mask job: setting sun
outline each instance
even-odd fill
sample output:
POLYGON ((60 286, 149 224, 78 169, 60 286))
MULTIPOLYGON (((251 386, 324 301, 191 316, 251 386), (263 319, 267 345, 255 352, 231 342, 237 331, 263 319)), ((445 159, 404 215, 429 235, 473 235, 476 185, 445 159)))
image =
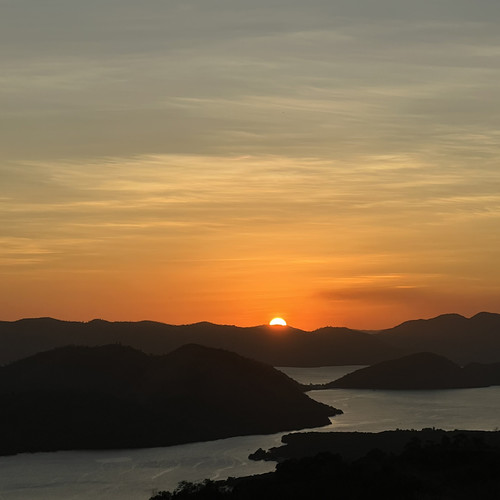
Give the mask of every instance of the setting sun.
POLYGON ((275 318, 274 318, 270 321, 269 325, 274 326, 278 325, 279 326, 285 326, 287 325, 286 321, 283 318, 277 317, 275 318))

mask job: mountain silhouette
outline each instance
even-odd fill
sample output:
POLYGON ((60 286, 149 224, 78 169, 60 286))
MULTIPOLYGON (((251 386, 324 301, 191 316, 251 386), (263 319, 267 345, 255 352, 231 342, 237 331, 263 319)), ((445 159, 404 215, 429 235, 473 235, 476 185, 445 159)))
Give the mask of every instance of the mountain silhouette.
POLYGON ((500 314, 482 312, 470 318, 466 318, 457 314, 448 314, 425 320, 421 319, 405 322, 393 328, 378 332, 375 336, 402 353, 406 354, 427 351, 442 355, 460 364, 475 362, 490 363, 500 361, 500 314))
POLYGON ((134 322, 110 322, 102 320, 95 320, 88 322, 75 322, 61 321, 50 318, 36 318, 0 323, 0 365, 43 351, 70 344, 92 346, 119 343, 153 354, 165 354, 185 344, 194 343, 228 350, 276 366, 317 366, 351 364, 369 364, 400 355, 399 350, 395 349, 377 337, 364 332, 342 328, 327 327, 312 332, 308 332, 290 327, 273 327, 265 325, 245 328, 227 325, 217 325, 205 322, 188 325, 170 325, 148 321, 134 322))
POLYGON ((0 368, 0 396, 3 402, 0 417, 0 454, 71 449, 124 448, 162 446, 241 435, 270 433, 330 424, 329 417, 341 412, 310 399, 298 383, 272 367, 227 351, 189 344, 162 356, 147 355, 130 347, 110 345, 96 347, 68 346, 41 353, 0 368))
POLYGON ((151 321, 129 322, 110 322, 103 320, 94 320, 87 322, 62 321, 50 318, 36 318, 0 323, 0 364, 8 363, 39 352, 70 344, 92 346, 121 343, 151 354, 166 354, 189 342, 227 350, 276 366, 369 365, 413 353, 424 352, 434 352, 462 365, 471 362, 490 363, 500 361, 500 314, 482 312, 468 319, 458 314, 448 314, 425 320, 411 320, 389 329, 369 333, 340 327, 324 327, 311 332, 289 327, 273 327, 265 325, 244 328, 230 325, 221 325, 205 322, 188 325, 170 325, 151 321))

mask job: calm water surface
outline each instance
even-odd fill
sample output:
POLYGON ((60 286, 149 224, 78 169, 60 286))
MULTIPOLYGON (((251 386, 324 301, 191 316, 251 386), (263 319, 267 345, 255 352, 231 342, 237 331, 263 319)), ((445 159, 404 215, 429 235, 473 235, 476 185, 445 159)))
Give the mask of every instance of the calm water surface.
MULTIPOLYGON (((265 436, 250 436, 164 448, 125 450, 23 454, 11 457, 0 457, 0 500, 147 500, 156 490, 173 489, 180 480, 196 481, 208 478, 217 479, 266 472, 274 469, 274 463, 248 461, 248 454, 260 447, 266 449, 279 444, 283 433, 265 436)), ((407 429, 429 427, 448 429, 475 429, 492 430, 500 427, 500 387, 435 391, 380 391, 348 390, 313 391, 308 394, 315 399, 342 409, 345 414, 333 418, 330 426, 314 430, 327 431, 379 431, 397 428, 407 429)), ((335 379, 359 367, 322 367, 318 368, 279 368, 290 376, 303 383, 322 383, 335 379)))
MULTIPOLYGON (((324 391, 309 391, 308 395, 317 400, 343 410, 344 414, 333 418, 331 425, 317 430, 326 431, 361 431, 374 432, 398 428, 403 429, 420 429, 426 427, 433 427, 449 430, 459 429, 480 430, 494 430, 500 428, 500 386, 483 388, 421 391, 356 390, 346 389, 339 389, 324 391)), ((279 368, 300 383, 323 383, 328 380, 329 372, 334 375, 333 380, 359 367, 290 368, 279 368)))
POLYGON ((279 445, 282 434, 265 436, 250 436, 170 447, 132 450, 90 451, 86 452, 78 451, 48 453, 22 454, 11 457, 0 457, 0 500, 147 500, 158 490, 172 489, 182 480, 197 481, 207 478, 217 479, 267 472, 274 469, 274 463, 248 461, 248 455, 258 447, 267 448, 279 445))

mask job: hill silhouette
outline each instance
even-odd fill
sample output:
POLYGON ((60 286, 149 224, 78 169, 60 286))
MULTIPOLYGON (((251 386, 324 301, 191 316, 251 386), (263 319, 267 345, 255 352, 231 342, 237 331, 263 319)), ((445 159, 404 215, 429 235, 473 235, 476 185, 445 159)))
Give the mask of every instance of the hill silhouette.
POLYGON ((385 361, 374 365, 357 370, 329 383, 313 388, 318 389, 347 388, 368 389, 413 390, 425 390, 482 387, 500 384, 500 363, 488 364, 473 363, 462 367, 442 356, 431 353, 426 352, 413 354, 392 360, 385 361))
POLYGON ((130 347, 111 345, 96 347, 65 347, 41 353, 0 368, 0 397, 3 403, 0 418, 0 454, 69 449, 152 447, 215 439, 239 435, 271 433, 330 424, 329 417, 341 412, 308 398, 297 383, 272 367, 227 351, 190 344, 162 356, 147 355, 130 347))
POLYGON ((61 321, 50 318, 39 318, 0 323, 0 365, 43 351, 70 344, 92 346, 119 343, 153 354, 165 354, 185 344, 194 343, 228 350, 276 366, 317 366, 351 364, 370 364, 397 356, 400 352, 374 336, 360 331, 329 327, 310 332, 288 327, 271 327, 266 325, 246 328, 208 323, 198 323, 190 325, 170 325, 148 321, 134 322, 110 322, 102 320, 95 320, 88 322, 75 322, 61 321))

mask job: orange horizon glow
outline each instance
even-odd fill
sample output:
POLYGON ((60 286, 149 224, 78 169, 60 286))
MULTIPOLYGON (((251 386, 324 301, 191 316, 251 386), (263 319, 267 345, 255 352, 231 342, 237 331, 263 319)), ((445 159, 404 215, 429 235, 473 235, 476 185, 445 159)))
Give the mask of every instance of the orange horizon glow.
POLYGON ((410 320, 454 313, 469 317, 481 311, 500 312, 500 162, 499 145, 500 115, 491 110, 500 99, 500 65, 491 64, 498 51, 498 9, 451 8, 436 9, 434 2, 404 2, 395 12, 393 2, 332 2, 296 2, 284 13, 280 2, 253 2, 250 15, 246 2, 165 2, 102 2, 50 2, 10 2, 2 41, 2 109, 0 161, 0 320, 47 316, 65 320, 156 321, 171 324, 188 324, 202 321, 243 326, 266 325, 272 316, 286 317, 288 325, 309 331, 328 325, 370 330, 389 328, 410 320), (40 29, 29 29, 41 15, 40 29), (79 30, 67 29, 77 17, 79 30))
MULTIPOLYGON (((111 315, 99 314, 84 316, 76 314, 48 314, 44 311, 38 310, 31 314, 12 316, 3 316, 0 321, 16 321, 27 318, 34 318, 49 317, 63 321, 79 321, 86 322, 96 319, 100 319, 111 322, 126 322, 153 321, 173 325, 188 325, 201 322, 207 322, 220 325, 232 325, 244 328, 259 326, 263 324, 262 319, 250 319, 246 321, 237 321, 222 316, 218 318, 213 317, 197 317, 189 319, 170 319, 160 316, 147 316, 130 314, 126 316, 122 314, 111 315)), ((450 309, 424 315, 420 314, 403 316, 394 316, 393 321, 383 318, 376 322, 376 316, 358 320, 354 319, 350 322, 339 320, 338 322, 328 321, 323 322, 317 318, 309 318, 296 315, 293 321, 287 322, 286 326, 306 331, 312 331, 324 327, 343 327, 355 330, 362 330, 371 331, 389 329, 407 321, 422 319, 430 319, 443 314, 457 313, 469 318, 481 312, 499 312, 492 309, 479 309, 465 313, 450 309)))

